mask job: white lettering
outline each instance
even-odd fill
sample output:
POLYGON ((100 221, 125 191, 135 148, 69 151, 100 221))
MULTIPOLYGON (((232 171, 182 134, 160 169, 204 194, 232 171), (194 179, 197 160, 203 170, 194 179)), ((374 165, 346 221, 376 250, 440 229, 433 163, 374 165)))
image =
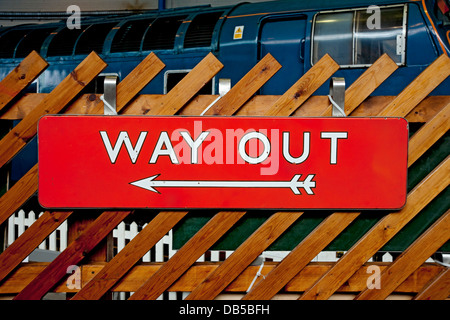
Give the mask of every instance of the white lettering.
POLYGON ((302 163, 309 157, 310 147, 310 133, 308 132, 304 132, 303 137, 303 152, 301 156, 297 158, 292 157, 289 151, 290 139, 290 133, 288 132, 283 132, 283 155, 285 159, 289 162, 294 164, 298 164, 302 163))
POLYGON ((263 133, 259 132, 251 132, 244 135, 241 139, 239 143, 239 153, 243 160, 251 164, 257 164, 262 162, 267 159, 270 153, 271 147, 269 139, 263 133), (260 140, 263 144, 264 148, 263 152, 257 157, 252 157, 248 155, 245 149, 246 143, 251 139, 256 139, 260 140))
POLYGON ((100 131, 100 134, 107 152, 110 159, 111 163, 115 163, 117 159, 120 150, 123 144, 125 144, 125 146, 132 163, 135 163, 138 157, 143 144, 147 134, 147 132, 141 132, 135 147, 132 146, 128 133, 125 131, 120 132, 114 147, 113 148, 110 141, 106 131, 100 131))
POLYGON ((81 10, 79 6, 75 5, 71 5, 67 7, 66 12, 67 14, 71 13, 72 14, 67 20, 66 25, 68 29, 81 29, 81 13, 80 15, 81 10))
POLYGON ((169 156, 172 163, 173 164, 177 164, 179 163, 172 145, 167 132, 163 131, 160 135, 152 155, 150 160, 149 163, 153 164, 157 161, 159 156, 162 155, 167 155, 169 156), (165 149, 162 149, 164 145, 165 149))
POLYGON ((369 290, 376 289, 381 289, 381 278, 380 280, 381 271, 380 267, 375 265, 370 265, 372 266, 367 267, 366 273, 373 273, 373 275, 369 276, 366 282, 367 287, 369 290))
POLYGON ((331 139, 330 156, 330 164, 337 164, 337 154, 338 152, 337 139, 347 139, 349 133, 345 132, 321 132, 321 138, 324 139, 331 139))
POLYGON ((191 150, 191 164, 197 164, 198 162, 198 149, 204 140, 205 140, 209 133, 208 131, 204 132, 201 133, 198 138, 194 141, 191 137, 189 133, 185 131, 179 133, 181 134, 181 135, 189 146, 190 146, 191 150))
POLYGON ((375 5, 371 5, 367 8, 366 13, 370 14, 371 13, 372 14, 367 20, 366 24, 368 29, 372 30, 377 29, 381 29, 381 12, 379 7, 375 5))

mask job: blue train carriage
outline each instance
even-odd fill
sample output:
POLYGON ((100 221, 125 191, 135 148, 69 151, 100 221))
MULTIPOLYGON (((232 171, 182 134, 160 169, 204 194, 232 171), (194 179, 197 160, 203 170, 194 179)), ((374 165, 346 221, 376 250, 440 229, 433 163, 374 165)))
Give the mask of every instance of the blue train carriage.
MULTIPOLYGON (((342 68, 336 75, 345 77, 348 86, 383 53, 387 53, 400 67, 393 78, 378 89, 374 95, 395 95, 442 53, 449 53, 450 21, 448 0, 397 1, 393 0, 373 1, 295 1, 283 0, 258 3, 244 3, 227 7, 200 7, 154 11, 136 15, 95 18, 84 17, 81 11, 81 29, 68 29, 65 22, 39 25, 25 25, 0 29, 0 78, 2 78, 33 49, 39 52, 51 65, 38 79, 35 90, 45 93, 49 92, 93 49, 109 64, 104 73, 116 74, 122 79, 149 53, 154 51, 166 65, 165 70, 144 89, 142 93, 165 93, 172 87, 209 52, 213 52, 224 65, 223 69, 205 89, 204 93, 217 93, 219 78, 228 78, 234 84, 269 51, 284 67, 261 89, 261 94, 282 94, 327 52, 342 68)), ((449 82, 445 82, 432 94, 448 94, 449 82)), ((102 75, 88 90, 102 92, 102 75)), ((324 94, 329 89, 327 84, 316 94, 324 94)))
MULTIPOLYGON (((217 94, 219 79, 230 79, 232 86, 269 52, 281 63, 282 69, 262 87, 259 94, 282 94, 327 52, 341 67, 336 76, 345 77, 347 87, 385 52, 399 65, 399 69, 375 91, 373 95, 396 95, 441 54, 449 54, 450 28, 449 0, 429 0, 407 1, 392 0, 294 1, 284 0, 260 3, 245 3, 224 7, 202 7, 162 10, 126 16, 111 16, 100 18, 85 17, 81 11, 81 29, 69 29, 65 22, 37 25, 24 25, 0 29, 0 80, 5 77, 31 50, 37 50, 49 64, 48 68, 28 90, 49 93, 94 49, 108 64, 107 69, 85 89, 84 93, 102 93, 104 75, 115 74, 122 80, 146 56, 153 50, 166 65, 165 69, 149 84, 142 90, 142 94, 165 94, 209 52, 213 52, 225 66, 214 79, 203 88, 202 93, 217 94)), ((36 163, 36 145, 32 141, 12 162, 10 181, 15 182, 36 163)), ((196 224, 200 227, 207 217, 188 218, 179 228, 177 243, 183 243, 184 227, 189 223, 191 232, 196 224)), ((432 95, 450 95, 450 78, 433 91, 432 95)), ((243 223, 250 224, 245 230, 250 230, 261 222, 255 215, 243 223)), ((449 152, 447 135, 438 151, 441 157, 449 152)), ((328 94, 329 83, 325 83, 315 94, 328 94)), ((320 221, 320 214, 316 214, 306 226, 312 226, 320 221)), ((331 250, 344 250, 349 243, 335 245, 331 250)), ((225 241, 221 247, 229 249, 237 245, 225 241)), ((289 250, 289 244, 276 247, 281 250, 289 250)), ((367 219, 366 228, 370 226, 375 219, 367 219)), ((303 232, 294 228, 298 237, 303 232)), ((411 186, 415 183, 410 173, 411 186)), ((358 227, 360 233, 365 227, 358 227)))

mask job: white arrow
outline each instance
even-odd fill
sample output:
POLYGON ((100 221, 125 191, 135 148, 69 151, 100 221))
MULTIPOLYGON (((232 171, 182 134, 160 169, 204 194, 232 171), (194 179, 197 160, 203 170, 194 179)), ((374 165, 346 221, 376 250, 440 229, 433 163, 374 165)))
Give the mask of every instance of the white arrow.
POLYGON ((290 181, 210 181, 174 180, 154 180, 161 174, 158 174, 153 176, 132 182, 129 184, 148 190, 159 193, 155 188, 160 187, 190 187, 211 188, 215 187, 220 188, 290 188, 294 194, 299 195, 301 194, 298 188, 302 188, 310 195, 314 194, 311 188, 315 188, 316 184, 312 179, 316 176, 313 174, 308 175, 304 181, 299 181, 300 174, 295 175, 290 181))

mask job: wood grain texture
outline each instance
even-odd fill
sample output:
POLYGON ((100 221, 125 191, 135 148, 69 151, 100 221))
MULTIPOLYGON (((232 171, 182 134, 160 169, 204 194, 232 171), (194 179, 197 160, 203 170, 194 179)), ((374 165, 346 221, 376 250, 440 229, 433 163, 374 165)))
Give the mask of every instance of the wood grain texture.
POLYGON ((25 230, 25 232, 0 254, 0 282, 15 268, 37 247, 59 226, 73 213, 69 211, 52 212, 46 211, 38 220, 25 230))
POLYGON ((153 105, 148 107, 151 115, 160 115, 175 114, 209 81, 223 68, 223 64, 210 52, 206 57, 201 60, 186 76, 159 101, 153 105))
POLYGON ((378 115, 381 116, 402 116, 408 113, 437 87, 442 82, 450 75, 450 58, 446 55, 442 55, 430 65, 412 82, 378 115))
POLYGON ((382 272, 379 280, 382 285, 377 289, 364 289, 354 300, 382 300, 387 298, 408 276, 418 268, 435 252, 450 239, 450 209, 431 226, 404 251, 387 269, 382 272))
POLYGON ((346 281, 350 278, 353 273, 371 257, 396 234, 421 210, 436 196, 447 187, 450 181, 450 157, 448 157, 437 167, 410 192, 405 207, 400 211, 389 214, 382 219, 370 230, 362 237, 358 241, 324 276, 299 298, 303 300, 323 300, 327 299, 346 281))
POLYGON ((215 298, 223 290, 247 267, 285 231, 304 213, 302 212, 278 212, 274 214, 260 227, 228 258, 196 288, 184 300, 210 300, 215 298))
MULTIPOLYGON (((48 262, 33 262, 19 265, 0 286, 0 294, 16 294, 22 290, 40 273, 51 263, 48 262)), ((419 292, 424 288, 433 283, 445 272, 446 268, 436 264, 425 263, 410 275, 394 292, 415 294, 419 292)), ((333 262, 311 262, 304 268, 282 289, 282 293, 299 293, 308 289, 325 273, 333 267, 333 262)), ((175 283, 166 290, 170 292, 191 292, 204 281, 206 277, 219 267, 221 263, 207 262, 193 264, 175 283)), ((164 263, 142 263, 135 266, 110 289, 114 292, 135 292, 139 287, 159 270, 164 263)), ((367 286, 368 268, 375 266, 379 267, 382 273, 391 263, 383 262, 369 262, 360 267, 344 285, 339 288, 336 292, 343 293, 361 292, 367 286)), ((246 291, 260 269, 260 265, 250 265, 233 280, 223 291, 227 293, 241 293, 246 291)), ((104 263, 84 263, 80 265, 81 281, 81 288, 91 281, 107 265, 104 263)), ((51 292, 63 292, 76 293, 80 290, 75 287, 68 288, 64 279, 53 288, 51 292)), ((260 274, 264 277, 276 268, 279 262, 265 262, 260 274)))
POLYGON ((48 67, 48 64, 34 49, 30 54, 21 61, 0 83, 0 111, 2 111, 5 107, 10 102, 24 89, 33 81, 48 67))
MULTIPOLYGON (((392 59, 386 54, 384 54, 355 81, 351 84, 345 92, 345 111, 346 115, 350 114, 366 99, 374 92, 376 88, 386 80, 398 67, 392 59)), ((332 116, 332 105, 329 104, 328 108, 322 112, 322 116, 332 116)))
POLYGON ((450 295, 450 268, 445 268, 441 273, 427 283, 419 293, 415 296, 413 300, 443 300, 447 299, 450 295))
MULTIPOLYGON (((445 106, 450 103, 450 96, 428 96, 423 100, 406 115, 404 117, 410 122, 421 122, 425 123, 435 116, 445 106)), ((15 120, 22 119, 38 104, 43 100, 47 93, 26 93, 18 101, 2 114, 0 114, 0 119, 9 120, 15 120)), ((83 94, 68 105, 64 111, 68 114, 77 114, 81 115, 96 114, 103 112, 103 103, 100 99, 100 94, 83 94)), ((255 95, 248 100, 234 115, 243 116, 261 116, 266 114, 267 110, 281 97, 278 95, 255 95)), ((396 98, 393 96, 369 96, 349 115, 354 116, 375 116, 392 101, 396 98)), ((149 106, 156 104, 165 95, 155 94, 138 94, 134 100, 121 111, 122 114, 135 115, 140 115, 149 114, 149 106)), ((291 116, 320 116, 329 106, 329 100, 327 96, 321 96, 315 95, 308 98, 291 116)), ((198 115, 219 96, 217 95, 196 95, 176 114, 183 115, 198 115)))
POLYGON ((265 114, 267 116, 289 116, 298 108, 326 81, 339 69, 339 66, 327 53, 293 85, 275 102, 265 114))
POLYGON ((4 194, 0 197, 0 225, 4 222, 16 211, 32 196, 36 193, 37 189, 38 181, 38 165, 36 164, 17 182, 4 194))
POLYGON ((165 64, 152 52, 145 58, 119 83, 117 87, 116 100, 117 112, 119 113, 132 99, 134 97, 161 71, 165 68, 165 64))
POLYGON ((188 213, 185 211, 175 211, 173 212, 162 212, 149 222, 146 227, 142 230, 126 245, 125 249, 121 250, 104 268, 75 295, 71 300, 95 300, 99 299, 116 284, 118 280, 124 276, 149 250, 152 247, 184 217, 188 213))
POLYGON ((263 279, 254 286, 251 291, 244 296, 243 300, 267 300, 272 298, 276 294, 317 255, 337 236, 352 222, 358 217, 359 213, 355 212, 338 212, 330 215, 318 226, 298 245, 294 248, 288 256, 284 258, 282 262, 263 279))
POLYGON ((130 300, 149 300, 157 298, 167 289, 208 249, 233 225, 246 213, 244 212, 228 212, 224 211, 218 213, 204 226, 184 245, 176 253, 171 259, 167 262, 147 281, 130 297, 130 300))
POLYGON ((412 136, 409 141, 408 166, 409 167, 433 145, 440 138, 450 129, 450 102, 439 112, 412 136))
POLYGON ((89 252, 113 230, 131 211, 108 211, 102 213, 96 220, 87 227, 85 231, 62 252, 38 275, 13 299, 18 300, 39 300, 60 281, 66 274, 68 266, 77 265, 85 256, 89 252))
POLYGON ((36 135, 37 131, 37 124, 40 118, 47 114, 54 114, 58 113, 93 79, 108 65, 94 52, 92 52, 48 95, 16 126, 0 141, 0 167, 10 161, 14 155, 24 147, 28 141, 36 135))
POLYGON ((262 59, 243 77, 219 100, 204 114, 206 115, 232 115, 262 87, 281 67, 281 66, 270 53, 268 54, 262 59))

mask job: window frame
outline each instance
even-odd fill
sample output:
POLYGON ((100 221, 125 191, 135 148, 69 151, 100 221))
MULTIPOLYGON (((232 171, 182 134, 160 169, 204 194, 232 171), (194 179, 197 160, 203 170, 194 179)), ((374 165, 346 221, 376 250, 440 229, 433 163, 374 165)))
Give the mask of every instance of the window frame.
MULTIPOLYGON (((314 14, 311 32, 311 36, 310 61, 312 67, 315 64, 313 60, 314 56, 314 41, 316 24, 316 20, 318 16, 322 14, 337 13, 353 13, 352 24, 352 64, 338 65, 342 68, 368 68, 373 64, 355 64, 356 56, 356 21, 357 11, 363 11, 367 10, 367 6, 362 8, 345 9, 331 10, 327 10, 318 12, 314 14)), ((403 13, 402 30, 401 37, 402 35, 401 52, 402 50, 401 58, 401 62, 395 62, 399 66, 406 66, 406 38, 407 32, 408 10, 408 4, 391 5, 379 6, 380 10, 399 7, 403 7, 403 13)))

